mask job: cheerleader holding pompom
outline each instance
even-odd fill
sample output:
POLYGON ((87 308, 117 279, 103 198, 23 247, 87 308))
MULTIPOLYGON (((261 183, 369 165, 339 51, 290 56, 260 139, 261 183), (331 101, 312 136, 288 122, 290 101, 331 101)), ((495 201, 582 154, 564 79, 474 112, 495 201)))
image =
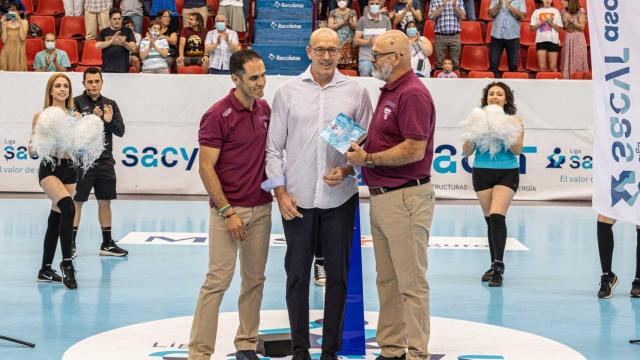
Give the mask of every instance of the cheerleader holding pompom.
POLYGON ((86 171, 100 154, 104 147, 104 138, 101 119, 93 115, 80 118, 80 114, 73 112, 73 99, 70 79, 64 74, 56 73, 49 78, 46 88, 44 106, 44 110, 34 115, 32 123, 32 132, 29 144, 29 151, 33 157, 37 155, 41 160, 38 172, 39 183, 45 193, 52 201, 52 205, 44 240, 42 265, 37 277, 37 281, 62 283, 69 289, 77 289, 77 284, 72 258, 72 232, 75 209, 71 196, 75 191, 77 179, 77 167, 86 171), (60 264, 62 278, 52 267, 59 236, 63 259, 60 264))
POLYGON ((519 185, 519 156, 523 147, 524 129, 522 119, 517 116, 513 93, 507 85, 501 82, 494 82, 484 88, 480 108, 476 108, 462 123, 463 153, 467 158, 475 153, 472 175, 472 181, 488 227, 488 236, 492 267, 483 274, 482 281, 493 287, 502 287, 504 269, 504 253, 507 235, 506 222, 506 214, 519 185))

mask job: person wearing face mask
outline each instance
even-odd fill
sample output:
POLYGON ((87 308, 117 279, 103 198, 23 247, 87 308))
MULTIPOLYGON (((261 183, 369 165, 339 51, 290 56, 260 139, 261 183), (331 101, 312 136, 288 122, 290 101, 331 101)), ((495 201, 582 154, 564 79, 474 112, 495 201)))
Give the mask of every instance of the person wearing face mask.
POLYGON ((411 64, 414 71, 418 77, 430 77, 431 69, 431 65, 428 58, 433 52, 433 47, 430 41, 425 37, 420 35, 416 26, 416 23, 412 21, 407 24, 406 30, 406 34, 410 41, 411 45, 411 64))
POLYGON ((217 15, 223 15, 226 20, 226 25, 231 29, 237 32, 247 32, 247 26, 243 8, 244 7, 243 0, 222 0, 219 5, 218 11, 217 15))
POLYGON ((46 33, 44 41, 46 49, 39 52, 35 55, 33 67, 34 70, 40 72, 56 72, 54 71, 62 72, 67 71, 71 66, 68 55, 65 51, 56 48, 56 39, 54 33, 46 33))
POLYGON ((398 0, 393 6, 389 16, 393 22, 393 24, 398 30, 405 31, 409 22, 414 22, 418 24, 422 23, 423 17, 422 12, 419 0, 398 0))
POLYGON ((338 62, 338 66, 351 68, 355 63, 355 58, 353 52, 353 40, 358 19, 355 10, 349 8, 347 0, 341 0, 337 2, 338 8, 331 10, 328 20, 328 27, 337 32, 340 40, 340 56, 338 62))
POLYGON ((149 32, 145 38, 140 41, 140 57, 142 61, 142 73, 169 74, 169 66, 166 58, 169 53, 169 46, 167 38, 160 34, 161 22, 156 20, 150 22, 149 32))
POLYGON ((363 148, 352 142, 353 152, 347 152, 347 159, 350 164, 362 166, 362 177, 370 192, 370 217, 377 276, 376 280, 380 306, 376 339, 381 351, 378 360, 404 359, 415 360, 426 360, 430 358, 428 347, 430 334, 429 289, 427 278, 427 250, 435 203, 434 191, 430 180, 436 120, 436 113, 432 97, 422 81, 416 76, 411 67, 411 43, 405 34, 397 30, 391 30, 379 37, 373 45, 371 56, 373 63, 373 76, 385 82, 380 94, 363 148))
POLYGON ((505 127, 501 133, 507 133, 507 126, 516 130, 513 137, 515 141, 511 142, 501 139, 498 147, 492 146, 484 141, 492 134, 472 134, 467 136, 463 145, 463 152, 465 157, 469 157, 475 153, 472 173, 473 185, 482 209, 488 228, 488 239, 491 258, 491 268, 482 275, 481 280, 488 283, 489 287, 501 287, 505 268, 504 261, 504 252, 507 238, 506 215, 512 200, 518 189, 519 181, 519 155, 523 147, 524 131, 522 119, 516 115, 517 111, 512 90, 505 84, 501 82, 494 82, 484 87, 481 102, 481 109, 474 110, 466 122, 473 117, 476 112, 490 122, 506 116, 506 120, 500 123, 505 127))
POLYGON ((22 5, 10 4, 8 7, 8 12, 0 18, 1 32, 1 39, 4 45, 0 53, 0 70, 5 71, 27 71, 27 58, 25 45, 29 26, 27 20, 22 19, 19 10, 22 11, 23 9, 22 5))
POLYGON ((381 0, 369 0, 369 13, 364 15, 358 20, 354 40, 354 44, 359 46, 359 75, 365 77, 371 77, 372 65, 370 58, 372 44, 379 35, 392 28, 390 19, 386 16, 380 14, 381 0))
POLYGON ((216 21, 216 29, 210 31, 207 35, 205 42, 205 54, 208 54, 209 64, 209 74, 229 74, 229 60, 232 54, 238 51, 240 48, 239 40, 237 32, 231 29, 227 28, 225 15, 218 14, 215 19, 216 21))

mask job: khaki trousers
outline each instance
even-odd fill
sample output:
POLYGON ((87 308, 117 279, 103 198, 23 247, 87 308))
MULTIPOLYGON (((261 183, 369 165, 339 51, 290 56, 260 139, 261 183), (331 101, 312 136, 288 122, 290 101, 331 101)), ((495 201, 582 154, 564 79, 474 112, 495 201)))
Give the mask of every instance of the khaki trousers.
POLYGON ((205 281, 200 292, 192 326, 189 344, 189 360, 209 360, 214 351, 217 333, 219 308, 225 292, 229 287, 233 277, 239 251, 241 283, 241 288, 238 300, 239 324, 234 343, 237 350, 255 350, 257 345, 261 303, 265 278, 264 273, 268 255, 271 226, 271 203, 251 208, 234 207, 235 212, 242 218, 247 232, 246 238, 240 242, 233 240, 226 228, 224 220, 214 209, 210 209, 209 249, 209 263, 205 281))
POLYGON ((206 27, 208 14, 208 9, 205 5, 204 7, 191 8, 187 9, 188 8, 183 8, 182 13, 183 27, 188 27, 187 20, 188 15, 192 13, 200 13, 203 19, 204 24, 206 27))
POLYGON ((429 359, 428 345, 430 333, 429 288, 426 274, 427 270, 427 249, 435 202, 431 182, 423 185, 400 189, 379 195, 371 196, 370 200, 371 208, 370 218, 376 265, 377 277, 376 281, 379 296, 380 310, 377 332, 377 342, 381 349, 381 354, 386 357, 399 357, 406 351, 408 359, 429 359))
POLYGON ((98 13, 90 12, 85 10, 84 17, 86 33, 86 39, 95 39, 101 30, 105 28, 110 26, 109 9, 107 9, 98 13))

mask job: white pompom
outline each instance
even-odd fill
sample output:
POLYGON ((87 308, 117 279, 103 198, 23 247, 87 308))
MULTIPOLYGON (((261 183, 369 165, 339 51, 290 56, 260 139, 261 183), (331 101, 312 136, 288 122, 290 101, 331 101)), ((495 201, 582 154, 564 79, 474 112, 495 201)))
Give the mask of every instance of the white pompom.
POLYGON ((104 129, 103 121, 96 115, 91 114, 83 116, 75 125, 73 133, 73 159, 76 166, 81 168, 85 173, 100 156, 103 151, 105 146, 104 129))
POLYGON ((69 115, 63 110, 57 107, 48 107, 40 113, 38 120, 34 129, 34 135, 32 139, 32 143, 38 154, 43 160, 51 162, 54 157, 64 157, 71 153, 69 145, 73 136, 69 115))
POLYGON ((462 123, 462 131, 461 136, 464 141, 468 141, 475 142, 476 139, 484 135, 488 132, 488 124, 485 112, 480 108, 474 108, 468 116, 462 123))
POLYGON ((473 142, 478 150, 482 152, 488 152, 493 157, 496 153, 517 143, 522 130, 521 126, 514 116, 510 116, 505 113, 502 107, 495 105, 489 105, 482 109, 475 108, 472 112, 462 123, 462 132, 461 136, 464 141, 473 142))

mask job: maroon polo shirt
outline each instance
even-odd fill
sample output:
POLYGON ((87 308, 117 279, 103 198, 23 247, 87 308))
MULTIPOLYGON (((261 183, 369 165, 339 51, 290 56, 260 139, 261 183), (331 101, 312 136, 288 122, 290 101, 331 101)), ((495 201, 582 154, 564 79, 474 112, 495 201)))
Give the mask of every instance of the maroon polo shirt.
MULTIPOLYGON (((214 104, 202 117, 198 137, 199 145, 220 149, 220 153, 214 168, 220 181, 223 191, 229 202, 232 206, 251 207, 261 205, 272 202, 272 195, 260 189, 260 183, 266 179, 265 168, 265 153, 267 133, 271 111, 267 101, 260 99, 255 100, 252 110, 247 109, 236 99, 233 88, 228 95, 214 104)), ((210 199, 210 206, 214 208, 214 203, 210 199)))
POLYGON ((379 187, 394 187, 399 186, 411 180, 420 179, 430 176, 433 157, 433 143, 436 118, 434 104, 429 91, 413 71, 409 71, 393 82, 386 84, 381 90, 380 96, 370 124, 364 148, 367 153, 376 153, 392 148, 407 139, 422 140, 427 140, 424 159, 416 162, 397 167, 377 166, 373 168, 362 167, 363 179, 368 186, 379 187))

